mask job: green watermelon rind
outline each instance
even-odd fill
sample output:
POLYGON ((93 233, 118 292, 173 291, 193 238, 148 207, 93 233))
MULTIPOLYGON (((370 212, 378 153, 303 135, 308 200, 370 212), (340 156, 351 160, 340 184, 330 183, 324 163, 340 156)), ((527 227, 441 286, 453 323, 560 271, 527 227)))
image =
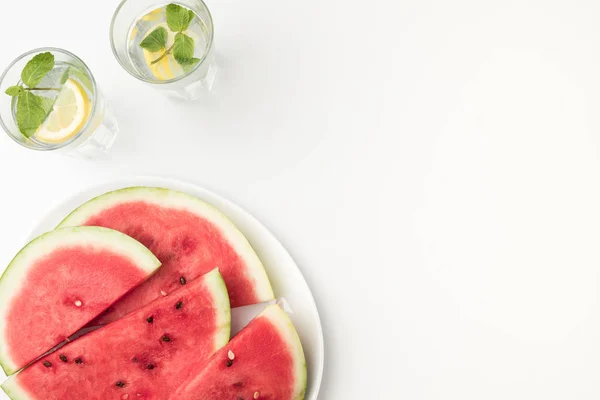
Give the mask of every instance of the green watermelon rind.
POLYGON ((1 386, 3 391, 8 395, 11 400, 34 400, 17 384, 15 379, 10 378, 4 382, 1 386))
POLYGON ((292 398, 294 400, 303 400, 307 389, 307 370, 306 361, 302 345, 298 334, 288 314, 278 305, 270 305, 258 316, 267 318, 279 332, 283 340, 287 343, 291 356, 294 361, 294 368, 295 386, 292 398))
MULTIPOLYGON (((218 313, 216 317, 216 325, 220 330, 215 337, 215 352, 219 350, 229 342, 231 331, 231 313, 228 292, 223 278, 217 269, 215 269, 204 275, 203 279, 214 300, 214 308, 218 313)), ((6 380, 1 386, 4 392, 13 400, 33 400, 23 388, 18 384, 16 379, 12 379, 17 375, 14 375, 6 380)))
POLYGON ((231 334, 231 313, 230 302, 227 288, 224 279, 217 269, 215 269, 204 275, 205 283, 209 289, 214 300, 214 307, 218 313, 216 317, 216 325, 221 329, 215 339, 215 352, 219 350, 229 342, 231 334))
POLYGON ((274 294, 267 274, 262 263, 245 236, 233 223, 230 219, 213 206, 197 198, 175 190, 157 187, 134 186, 109 192, 91 199, 74 210, 60 223, 58 227, 81 225, 91 217, 108 208, 116 205, 129 202, 140 201, 161 206, 189 211, 211 222, 218 227, 237 253, 245 262, 248 268, 249 277, 252 281, 258 302, 265 302, 275 299, 274 294))
MULTIPOLYGON (((134 239, 120 232, 111 229, 98 227, 67 227, 46 233, 34 239, 23 248, 12 260, 0 278, 0 321, 5 321, 12 298, 18 295, 22 286, 26 284, 25 277, 33 261, 41 258, 49 254, 57 248, 62 248, 71 246, 94 245, 128 256, 138 266, 150 275, 160 267, 161 263, 146 247, 134 239)), ((13 374, 18 368, 7 353, 7 346, 2 329, 0 327, 0 365, 7 375, 13 374)))

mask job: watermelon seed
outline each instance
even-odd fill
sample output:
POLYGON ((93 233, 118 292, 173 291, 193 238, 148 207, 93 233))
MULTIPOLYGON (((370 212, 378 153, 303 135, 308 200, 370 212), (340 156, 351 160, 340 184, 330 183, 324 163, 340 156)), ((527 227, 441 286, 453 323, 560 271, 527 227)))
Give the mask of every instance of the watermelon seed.
POLYGON ((61 361, 66 363, 68 361, 67 357, 63 354, 59 355, 59 357, 61 361))
POLYGON ((233 365, 233 361, 229 359, 228 359, 226 363, 227 368, 228 367, 231 367, 233 365))
POLYGON ((238 395, 237 400, 244 400, 243 397, 239 397, 238 395))
POLYGON ((124 395, 120 398, 124 399, 128 399, 129 395, 130 394, 122 394, 124 395))
POLYGON ((75 363, 78 364, 82 364, 83 362, 82 358, 79 357, 75 359, 75 363))
POLYGON ((120 388, 126 387, 124 386, 126 385, 125 382, 121 381, 117 381, 119 382, 116 382, 116 386, 120 388))
POLYGON ((151 316, 147 318, 146 321, 149 323, 153 323, 153 316, 151 316))
POLYGON ((176 304, 176 309, 181 309, 183 305, 183 303, 184 302, 180 301, 176 304))
POLYGON ((155 365, 153 364, 148 364, 147 367, 147 369, 151 370, 155 368, 155 365))
POLYGON ((179 280, 181 284, 181 285, 185 285, 187 282, 186 280, 182 275, 179 280))
POLYGON ((259 392, 257 392, 259 391, 255 392, 253 397, 254 399, 258 399, 259 397, 259 392))
POLYGON ((167 293, 165 291, 161 290, 161 295, 163 296, 167 296, 167 293))
POLYGON ((80 307, 82 306, 82 302, 80 300, 76 300, 74 304, 76 305, 74 306, 80 307))
POLYGON ((47 361, 44 361, 43 364, 45 367, 50 368, 52 366, 51 362, 47 361))
POLYGON ((243 385, 243 383, 241 382, 237 382, 232 385, 236 388, 241 388, 243 385))
POLYGON ((161 340, 165 342, 170 342, 171 340, 171 338, 166 334, 162 336, 161 340))
POLYGON ((137 357, 133 357, 132 361, 135 363, 139 362, 138 361, 137 357))
POLYGON ((229 360, 232 360, 232 362, 235 358, 235 353, 234 355, 233 351, 229 350, 228 352, 228 356, 229 360))

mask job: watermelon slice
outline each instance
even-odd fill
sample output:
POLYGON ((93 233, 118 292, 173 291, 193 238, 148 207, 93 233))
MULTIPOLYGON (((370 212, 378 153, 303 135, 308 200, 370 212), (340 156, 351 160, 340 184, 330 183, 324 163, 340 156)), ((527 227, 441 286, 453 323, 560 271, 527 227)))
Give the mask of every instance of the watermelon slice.
POLYGON ((160 266, 159 260, 139 242, 119 232, 104 228, 86 227, 60 229, 43 235, 32 241, 17 254, 0 279, 0 363, 6 374, 10 375, 61 342, 82 327, 130 290, 140 284, 160 266))
POLYGON ((74 226, 83 225, 102 226, 118 230, 142 242, 160 259, 163 265, 158 273, 109 309, 96 323, 101 324, 111 322, 151 301, 164 293, 169 293, 181 286, 183 282, 190 282, 218 266, 227 286, 232 307, 237 307, 272 300, 274 295, 264 268, 251 246, 241 232, 220 212, 203 201, 180 192, 160 188, 140 187, 131 187, 102 195, 82 205, 68 216, 59 226, 74 226))
POLYGON ((269 307, 237 335, 211 359, 205 368, 196 375, 191 376, 169 399, 174 400, 222 400, 226 399, 297 400, 304 399, 307 380, 305 358, 299 338, 289 318, 279 306, 274 305, 269 307))
POLYGON ((214 353, 228 342, 230 331, 230 311, 227 290, 219 272, 215 270, 167 296, 162 297, 117 321, 77 339, 47 356, 43 357, 24 370, 9 378, 1 387, 12 399, 43 400, 85 400, 127 399, 132 400, 167 399, 192 371, 200 369, 214 353))

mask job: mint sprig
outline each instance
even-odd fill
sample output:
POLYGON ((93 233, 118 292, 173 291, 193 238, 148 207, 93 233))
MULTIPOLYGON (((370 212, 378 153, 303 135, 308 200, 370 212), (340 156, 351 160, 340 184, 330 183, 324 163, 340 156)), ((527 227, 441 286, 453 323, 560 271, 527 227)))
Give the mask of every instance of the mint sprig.
POLYGON ((16 119, 17 125, 22 134, 28 138, 34 134, 38 129, 52 110, 54 101, 49 98, 35 95, 32 91, 60 91, 60 88, 42 88, 36 87, 50 71, 54 70, 55 62, 54 54, 47 52, 38 54, 31 59, 25 66, 21 74, 21 80, 24 85, 17 85, 9 87, 6 91, 7 95, 17 98, 16 119))
POLYGON ((166 8, 166 19, 169 30, 176 34, 174 40, 173 45, 167 49, 168 37, 169 33, 164 27, 160 27, 151 32, 140 44, 141 47, 153 53, 165 50, 161 56, 151 62, 152 66, 172 53, 174 59, 188 72, 192 66, 198 63, 201 60, 193 57, 195 50, 195 44, 194 39, 184 33, 189 27, 191 23, 196 16, 193 11, 176 4, 169 4, 166 8))

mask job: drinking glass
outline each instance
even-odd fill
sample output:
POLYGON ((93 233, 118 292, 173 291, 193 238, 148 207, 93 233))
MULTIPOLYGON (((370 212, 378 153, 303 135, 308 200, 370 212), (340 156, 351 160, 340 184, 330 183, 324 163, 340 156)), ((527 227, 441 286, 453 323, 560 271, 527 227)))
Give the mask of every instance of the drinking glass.
MULTIPOLYGON (((25 53, 12 62, 0 78, 0 123, 8 135, 17 143, 29 149, 40 151, 56 151, 80 158, 93 158, 101 155, 109 151, 115 140, 119 129, 116 119, 107 105, 103 95, 97 85, 93 75, 85 63, 79 58, 66 50, 55 48, 40 48, 25 53), (46 75, 37 87, 60 87, 55 90, 59 93, 64 84, 62 76, 66 75, 79 86, 87 108, 87 117, 83 123, 64 140, 52 141, 43 140, 34 134, 28 137, 23 134, 18 127, 16 118, 17 106, 17 97, 11 97, 4 93, 10 87, 16 85, 22 85, 21 74, 25 66, 32 58, 38 54, 47 52, 53 54, 55 59, 55 65, 52 71, 46 75)), ((35 94, 42 93, 40 88, 35 94)))
POLYGON ((114 14, 110 31, 111 46, 116 59, 127 72, 136 78, 151 85, 171 97, 193 101, 211 90, 217 71, 216 59, 213 46, 214 30, 212 17, 205 3, 201 0, 178 0, 176 4, 193 11, 195 16, 186 33, 195 40, 195 57, 199 60, 193 67, 183 68, 177 64, 171 53, 161 57, 165 50, 151 53, 141 48, 140 44, 148 34, 160 27, 166 28, 171 41, 165 49, 170 48, 175 33, 170 31, 166 21, 165 6, 173 3, 157 0, 123 0, 114 14))

